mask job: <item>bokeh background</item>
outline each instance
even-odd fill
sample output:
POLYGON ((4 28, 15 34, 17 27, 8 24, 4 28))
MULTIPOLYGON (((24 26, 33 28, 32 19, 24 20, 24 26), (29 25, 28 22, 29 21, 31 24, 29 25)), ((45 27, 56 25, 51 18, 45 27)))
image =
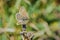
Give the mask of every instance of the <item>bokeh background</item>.
POLYGON ((22 40, 21 35, 18 33, 20 33, 22 28, 21 24, 17 25, 17 21, 15 16, 18 11, 19 11, 19 8, 23 6, 24 8, 25 6, 26 13, 27 11, 29 18, 29 22, 25 25, 27 25, 27 29, 26 27, 27 32, 33 32, 34 34, 33 40, 60 40, 60 0, 0 0, 0 40, 22 40))

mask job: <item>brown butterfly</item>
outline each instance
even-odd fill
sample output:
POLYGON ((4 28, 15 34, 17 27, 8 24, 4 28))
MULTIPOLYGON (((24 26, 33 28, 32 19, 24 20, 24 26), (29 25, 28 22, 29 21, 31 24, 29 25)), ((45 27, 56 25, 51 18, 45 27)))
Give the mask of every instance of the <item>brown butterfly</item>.
POLYGON ((27 12, 25 8, 24 7, 20 7, 19 11, 16 15, 16 20, 17 18, 18 23, 22 24, 26 24, 28 19, 29 19, 29 17, 27 12))

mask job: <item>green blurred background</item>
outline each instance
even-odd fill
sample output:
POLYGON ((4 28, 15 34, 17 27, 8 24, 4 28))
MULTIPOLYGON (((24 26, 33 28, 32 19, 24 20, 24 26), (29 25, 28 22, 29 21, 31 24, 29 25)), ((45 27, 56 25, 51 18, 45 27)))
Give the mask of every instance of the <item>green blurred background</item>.
MULTIPOLYGON (((22 28, 21 25, 17 25, 17 21, 15 16, 17 12, 18 12, 20 7, 23 6, 24 6, 28 14, 29 18, 29 22, 27 24, 27 30, 26 28, 27 32, 31 32, 30 31, 34 33, 35 37, 34 35, 33 40, 60 40, 60 0, 0 0, 0 40, 22 40, 21 37, 22 36, 18 34, 20 33, 22 28), (15 32, 10 32, 11 30, 8 30, 8 33, 6 30, 3 34, 2 30, 3 31, 1 28, 3 28, 7 30, 6 28, 9 28, 7 29, 11 28, 15 29, 15 32), (9 36, 12 35, 11 37, 9 36), (2 33, 1 34, 1 32, 2 32, 2 33), (38 36, 38 34, 39 34, 39 35, 38 36)), ((13 31, 14 30, 12 30, 12 31, 13 31)))

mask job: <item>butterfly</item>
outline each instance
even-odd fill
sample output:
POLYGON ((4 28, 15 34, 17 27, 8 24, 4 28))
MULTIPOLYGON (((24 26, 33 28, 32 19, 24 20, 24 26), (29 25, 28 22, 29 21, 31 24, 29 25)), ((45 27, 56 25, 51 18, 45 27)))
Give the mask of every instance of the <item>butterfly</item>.
POLYGON ((28 19, 29 19, 28 13, 27 12, 25 8, 26 7, 20 7, 19 11, 20 12, 16 13, 16 19, 18 22, 18 23, 22 24, 26 24, 28 19))

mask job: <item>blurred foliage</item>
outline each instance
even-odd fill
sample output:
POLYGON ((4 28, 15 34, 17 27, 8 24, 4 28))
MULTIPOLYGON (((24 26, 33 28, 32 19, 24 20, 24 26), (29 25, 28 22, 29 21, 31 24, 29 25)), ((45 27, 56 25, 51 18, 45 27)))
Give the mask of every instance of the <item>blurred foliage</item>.
MULTIPOLYGON (((15 30, 16 32, 15 33, 11 33, 11 34, 15 34, 12 36, 12 38, 15 38, 15 40, 21 40, 21 35, 17 35, 18 33, 21 32, 21 29, 22 29, 21 25, 17 25, 17 20, 16 20, 16 17, 15 17, 16 13, 18 13, 19 9, 21 6, 24 6, 28 14, 29 14, 29 22, 27 23, 27 29, 26 30, 29 32, 29 31, 32 31, 34 33, 35 36, 33 37, 33 40, 44 40, 45 38, 46 40, 54 40, 55 38, 56 40, 60 40, 60 32, 59 31, 60 31, 60 0, 0 0, 0 26, 1 28, 15 28, 15 30), (57 31, 57 35, 56 35, 56 31, 57 31), (35 35, 36 34, 36 35, 35 35), (57 36, 58 36, 58 37, 57 36), (57 38, 56 38, 57 37, 57 38)), ((7 33, 7 32, 3 33, 2 35, 0 34, 0 40, 9 40, 9 37, 8 36, 10 33, 7 33), (8 34, 8 35, 7 35, 8 34)), ((13 40, 13 39, 10 39, 13 40)))

